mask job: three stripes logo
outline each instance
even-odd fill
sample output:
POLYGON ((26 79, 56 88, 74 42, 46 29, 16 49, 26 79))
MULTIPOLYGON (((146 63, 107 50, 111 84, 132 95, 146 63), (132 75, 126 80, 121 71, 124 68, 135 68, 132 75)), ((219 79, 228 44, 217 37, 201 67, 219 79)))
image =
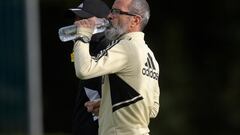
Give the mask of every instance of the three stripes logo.
POLYGON ((148 54, 147 59, 147 63, 146 61, 145 66, 142 70, 142 74, 149 77, 154 79, 157 80, 158 80, 159 75, 156 71, 155 73, 156 68, 154 64, 153 60, 150 54, 148 52, 147 56, 148 54))

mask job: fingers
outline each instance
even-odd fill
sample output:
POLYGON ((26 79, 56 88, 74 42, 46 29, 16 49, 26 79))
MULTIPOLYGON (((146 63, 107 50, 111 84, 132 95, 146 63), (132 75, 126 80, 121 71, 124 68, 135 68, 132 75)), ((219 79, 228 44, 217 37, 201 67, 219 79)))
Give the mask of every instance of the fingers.
POLYGON ((93 106, 89 105, 85 105, 85 107, 86 107, 88 112, 93 112, 93 106))
POLYGON ((89 19, 85 19, 79 20, 74 22, 75 25, 79 27, 92 28, 96 27, 95 26, 95 19, 91 19, 93 18, 89 19))
POLYGON ((93 105, 92 101, 89 101, 84 104, 84 105, 87 109, 88 112, 93 112, 94 105, 93 105))
POLYGON ((100 104, 100 100, 96 101, 89 101, 84 104, 87 109, 87 111, 93 113, 94 115, 98 115, 99 113, 100 104))

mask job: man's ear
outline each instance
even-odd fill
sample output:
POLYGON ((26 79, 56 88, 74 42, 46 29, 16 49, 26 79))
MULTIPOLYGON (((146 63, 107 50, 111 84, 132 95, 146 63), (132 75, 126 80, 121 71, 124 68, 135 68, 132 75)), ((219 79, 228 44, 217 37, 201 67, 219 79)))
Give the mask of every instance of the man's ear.
POLYGON ((135 26, 140 24, 141 23, 141 19, 142 19, 140 16, 136 15, 137 16, 133 16, 133 20, 131 26, 131 27, 135 27, 135 26))

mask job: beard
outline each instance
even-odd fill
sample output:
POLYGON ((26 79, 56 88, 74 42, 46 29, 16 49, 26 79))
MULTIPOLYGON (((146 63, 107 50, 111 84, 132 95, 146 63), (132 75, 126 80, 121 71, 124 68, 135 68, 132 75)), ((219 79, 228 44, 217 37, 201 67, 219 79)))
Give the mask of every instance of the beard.
POLYGON ((105 37, 109 40, 115 40, 121 36, 122 35, 126 33, 127 31, 127 25, 119 25, 113 26, 115 25, 110 25, 105 31, 105 37))

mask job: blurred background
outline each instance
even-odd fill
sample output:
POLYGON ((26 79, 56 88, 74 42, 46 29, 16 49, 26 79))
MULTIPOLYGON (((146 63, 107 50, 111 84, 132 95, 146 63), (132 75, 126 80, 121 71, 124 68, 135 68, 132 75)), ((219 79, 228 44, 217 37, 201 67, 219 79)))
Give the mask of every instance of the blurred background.
MULTIPOLYGON (((151 16, 149 24, 144 31, 146 34, 146 41, 155 54, 156 57, 160 64, 161 71, 160 75, 161 99, 161 105, 160 112, 157 118, 152 120, 150 124, 151 135, 240 135, 240 13, 240 1, 234 0, 210 0, 196 1, 184 0, 180 1, 176 0, 159 0, 152 1, 148 0, 151 10, 151 16)), ((0 0, 0 47, 0 135, 71 135, 71 121, 78 81, 75 75, 73 64, 70 60, 70 55, 73 46, 73 42, 63 43, 58 39, 58 28, 73 24, 73 18, 69 17, 66 9, 78 6, 81 0, 0 0)), ((104 0, 111 7, 113 0, 104 0)))

